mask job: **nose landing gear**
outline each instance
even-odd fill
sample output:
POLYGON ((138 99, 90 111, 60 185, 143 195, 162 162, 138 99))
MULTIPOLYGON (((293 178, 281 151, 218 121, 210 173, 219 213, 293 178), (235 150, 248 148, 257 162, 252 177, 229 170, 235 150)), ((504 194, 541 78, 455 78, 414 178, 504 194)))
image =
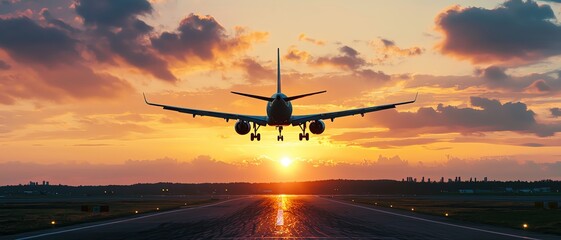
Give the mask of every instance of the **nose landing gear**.
POLYGON ((301 127, 302 133, 299 133, 299 140, 302 141, 304 139, 306 139, 306 141, 309 141, 309 133, 306 133, 306 122, 302 123, 304 124, 299 125, 300 129, 301 127))
POLYGON ((253 123, 253 128, 254 132, 252 133, 251 133, 250 137, 251 141, 254 141, 255 138, 257 141, 260 141, 261 136, 259 132, 258 134, 257 131, 260 127, 260 125, 258 125, 255 123, 253 123))
POLYGON ((283 141, 284 139, 283 135, 282 134, 283 126, 277 126, 277 128, 279 132, 279 136, 277 136, 277 141, 283 141))

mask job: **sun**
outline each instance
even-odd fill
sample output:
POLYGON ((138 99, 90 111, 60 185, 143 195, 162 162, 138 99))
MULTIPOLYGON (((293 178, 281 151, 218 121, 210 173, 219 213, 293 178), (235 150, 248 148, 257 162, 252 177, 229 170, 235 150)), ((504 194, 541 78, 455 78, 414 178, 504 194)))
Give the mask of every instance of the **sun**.
POLYGON ((287 167, 291 165, 293 161, 288 157, 283 157, 280 161, 281 165, 285 167, 287 167))

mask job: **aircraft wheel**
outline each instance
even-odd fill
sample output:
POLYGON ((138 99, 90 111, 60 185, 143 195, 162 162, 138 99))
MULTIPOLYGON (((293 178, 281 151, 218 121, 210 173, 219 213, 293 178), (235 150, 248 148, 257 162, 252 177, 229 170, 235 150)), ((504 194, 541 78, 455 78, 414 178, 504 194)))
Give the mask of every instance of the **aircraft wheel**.
POLYGON ((251 133, 250 137, 251 141, 254 141, 255 135, 254 133, 251 133))
POLYGON ((257 141, 260 141, 261 136, 259 132, 256 136, 257 141))
POLYGON ((283 141, 284 140, 284 136, 280 136, 280 140, 283 141))
POLYGON ((303 137, 302 133, 299 133, 299 140, 302 141, 303 137))
POLYGON ((309 141, 309 133, 306 133, 305 135, 306 141, 309 141))

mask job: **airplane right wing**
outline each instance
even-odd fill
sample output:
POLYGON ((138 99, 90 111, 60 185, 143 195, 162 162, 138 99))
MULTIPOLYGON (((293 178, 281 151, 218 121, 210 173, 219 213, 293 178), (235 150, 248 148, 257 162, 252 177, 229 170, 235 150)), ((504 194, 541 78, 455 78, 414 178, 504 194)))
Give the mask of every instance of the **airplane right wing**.
POLYGON ((218 112, 202 110, 193 109, 174 106, 160 104, 154 103, 147 101, 146 96, 143 94, 145 102, 149 105, 161 107, 166 110, 170 110, 194 115, 192 117, 199 116, 206 116, 226 119, 227 120, 233 119, 237 120, 241 120, 249 122, 253 122, 259 125, 263 125, 263 126, 267 124, 267 116, 257 116, 237 114, 218 112))
POLYGON ((364 115, 366 113, 378 111, 388 109, 394 108, 399 105, 409 104, 415 102, 417 98, 418 93, 413 100, 409 101, 390 104, 368 107, 348 110, 333 112, 305 115, 297 115, 293 116, 291 123, 293 125, 299 125, 309 121, 330 119, 332 120, 336 118, 355 115, 358 114, 364 115))

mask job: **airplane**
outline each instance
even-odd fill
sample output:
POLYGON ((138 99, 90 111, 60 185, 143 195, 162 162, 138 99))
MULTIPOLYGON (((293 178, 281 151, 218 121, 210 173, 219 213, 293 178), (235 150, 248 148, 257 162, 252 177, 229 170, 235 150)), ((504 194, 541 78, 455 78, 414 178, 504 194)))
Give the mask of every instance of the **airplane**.
POLYGON ((266 111, 267 116, 260 116, 218 112, 202 110, 152 103, 147 100, 145 94, 143 93, 145 103, 154 106, 161 107, 165 110, 175 111, 188 114, 192 114, 193 118, 197 116, 206 116, 225 119, 227 123, 231 119, 237 120, 234 126, 235 131, 240 135, 247 135, 253 128, 253 131, 250 136, 251 141, 261 141, 261 134, 257 132, 261 126, 275 126, 278 130, 277 142, 285 140, 282 131, 284 126, 299 126, 303 132, 299 134, 299 140, 309 140, 309 133, 306 132, 307 128, 314 134, 322 134, 325 130, 326 126, 323 120, 329 119, 333 122, 335 118, 355 115, 360 114, 363 118, 366 113, 395 108, 399 105, 414 103, 417 99, 418 93, 416 95, 414 100, 409 101, 369 107, 340 111, 303 115, 293 115, 293 110, 291 101, 305 97, 323 93, 327 91, 321 91, 299 95, 289 97, 282 93, 281 88, 280 55, 280 50, 277 48, 277 92, 270 97, 261 96, 233 91, 230 93, 261 100, 267 102, 266 111))

